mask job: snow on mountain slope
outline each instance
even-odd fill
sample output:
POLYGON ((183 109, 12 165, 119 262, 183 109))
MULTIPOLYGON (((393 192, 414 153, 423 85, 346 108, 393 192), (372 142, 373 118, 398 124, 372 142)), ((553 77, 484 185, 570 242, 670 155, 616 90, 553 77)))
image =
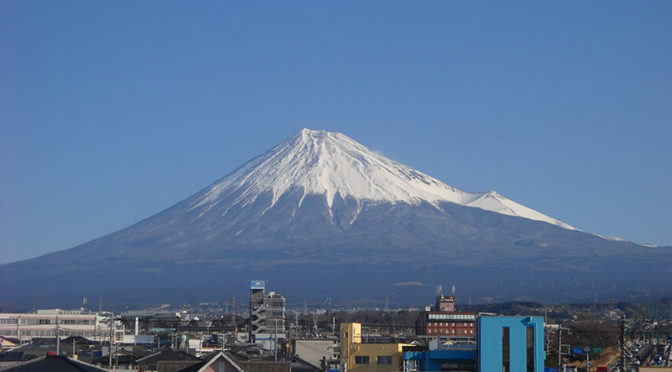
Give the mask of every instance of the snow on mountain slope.
POLYGON ((253 159, 229 175, 218 181, 192 204, 191 209, 203 208, 207 210, 218 204, 222 195, 237 191, 239 196, 232 204, 244 206, 254 202, 260 195, 270 192, 272 196, 271 208, 283 194, 290 190, 299 188, 303 190, 303 196, 299 201, 299 206, 307 194, 325 195, 327 203, 331 209, 335 195, 339 194, 343 198, 351 197, 359 202, 364 201, 418 204, 424 201, 437 206, 439 202, 450 202, 509 215, 547 222, 568 229, 575 229, 562 222, 514 202, 494 192, 482 193, 472 193, 455 188, 427 175, 375 153, 341 133, 303 129, 296 134, 264 154, 253 159))
POLYGON ((494 191, 480 194, 474 199, 464 204, 466 206, 475 207, 503 214, 522 217, 534 220, 544 221, 570 230, 576 230, 575 228, 563 222, 552 218, 530 208, 524 206, 500 195, 494 191))

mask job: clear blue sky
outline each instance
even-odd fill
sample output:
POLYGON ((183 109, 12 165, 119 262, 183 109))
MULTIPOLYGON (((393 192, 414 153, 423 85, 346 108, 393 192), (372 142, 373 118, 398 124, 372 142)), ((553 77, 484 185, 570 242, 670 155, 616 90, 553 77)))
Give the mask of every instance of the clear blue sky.
POLYGON ((374 150, 467 191, 494 191, 588 232, 621 237, 642 243, 672 245, 672 1, 479 2, 453 1, 410 2, 380 1, 297 2, 161 1, 6 1, 0 1, 0 262, 11 262, 74 246, 137 222, 196 192, 304 127, 340 131, 374 150))

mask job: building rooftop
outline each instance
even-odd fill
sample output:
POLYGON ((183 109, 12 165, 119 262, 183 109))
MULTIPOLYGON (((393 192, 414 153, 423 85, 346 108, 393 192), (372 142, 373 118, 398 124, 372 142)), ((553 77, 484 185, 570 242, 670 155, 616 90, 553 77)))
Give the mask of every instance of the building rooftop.
POLYGON ((52 372, 56 371, 61 372, 82 372, 102 372, 107 370, 79 361, 64 356, 50 355, 45 355, 45 356, 31 360, 16 366, 4 370, 4 371, 19 372, 52 372))

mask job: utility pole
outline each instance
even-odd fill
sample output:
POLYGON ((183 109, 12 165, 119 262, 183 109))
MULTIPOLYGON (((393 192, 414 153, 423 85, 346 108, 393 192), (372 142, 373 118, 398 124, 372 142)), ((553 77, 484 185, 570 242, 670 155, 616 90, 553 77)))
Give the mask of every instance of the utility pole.
POLYGON ((299 330, 299 312, 297 311, 294 312, 295 316, 295 321, 294 323, 297 334, 298 336, 299 330))
POLYGON ((560 372, 562 367, 562 338, 561 331, 562 333, 562 329, 561 325, 558 329, 558 347, 557 351, 558 357, 558 361, 557 366, 558 372, 560 372))
POLYGON ((17 323, 16 330, 17 338, 19 341, 19 345, 23 344, 21 343, 20 326, 21 320, 21 316, 18 316, 17 319, 17 323))
POLYGON ((277 319, 274 319, 274 361, 278 362, 277 361, 277 319))
POLYGON ((108 350, 109 360, 109 369, 112 369, 112 361, 113 363, 112 354, 112 347, 113 329, 112 327, 113 323, 111 315, 108 319, 109 319, 109 346, 108 350))
MULTIPOLYGON (((550 341, 549 333, 545 331, 544 333, 545 349, 547 352, 549 351, 550 341)), ((548 325, 547 314, 547 309, 548 308, 544 307, 544 327, 546 331, 548 325)))
POLYGON ((59 330, 60 332, 59 325, 59 320, 57 315, 56 317, 56 354, 59 355, 60 355, 60 343, 59 330))
POLYGON ((586 352, 586 372, 590 372, 589 354, 589 353, 590 352, 586 352))
POLYGON ((235 311, 236 306, 236 300, 235 295, 232 299, 232 303, 231 318, 231 324, 235 331, 236 328, 235 316, 236 310, 235 311))
POLYGON ((625 371, 625 316, 621 317, 620 330, 620 368, 625 371))
POLYGON ((315 337, 317 337, 318 331, 318 321, 317 312, 314 312, 313 315, 313 325, 315 337))

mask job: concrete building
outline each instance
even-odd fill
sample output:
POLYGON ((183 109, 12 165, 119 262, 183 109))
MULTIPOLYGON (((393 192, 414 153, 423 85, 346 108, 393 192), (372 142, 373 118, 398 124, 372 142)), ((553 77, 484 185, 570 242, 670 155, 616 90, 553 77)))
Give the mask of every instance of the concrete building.
POLYGON ((444 337, 454 339, 468 339, 475 340, 476 332, 476 314, 472 312, 455 312, 455 297, 451 295, 445 295, 439 294, 436 298, 436 305, 432 308, 427 308, 419 314, 418 320, 416 324, 416 334, 420 336, 437 337, 444 337))
POLYGON ((361 372, 365 371, 370 372, 387 372, 400 370, 402 366, 402 351, 404 346, 414 346, 406 343, 362 343, 361 323, 342 323, 340 329, 340 353, 342 365, 342 371, 361 372))
POLYGON ((265 350, 275 350, 278 344, 277 340, 286 339, 285 314, 286 316, 286 301, 285 297, 274 292, 265 293, 265 281, 259 280, 251 281, 250 290, 249 331, 249 341, 255 343, 260 344, 265 350))
POLYGON ((109 340, 110 334, 110 325, 112 321, 112 329, 115 341, 123 340, 124 330, 122 324, 116 324, 107 317, 94 313, 56 309, 39 310, 35 313, 0 313, 0 336, 12 337, 22 341, 28 341, 34 338, 55 338, 57 334, 61 338, 72 336, 81 336, 90 340, 105 341, 109 340))
POLYGON ((477 344, 448 342, 430 343, 429 349, 424 349, 417 347, 405 348, 402 356, 404 363, 404 371, 429 371, 490 372, 494 371, 511 372, 544 372, 544 330, 543 317, 480 316, 477 322, 477 344))
POLYGON ((481 316, 478 322, 479 333, 478 338, 478 361, 479 371, 526 372, 544 372, 544 326, 543 317, 481 316))
POLYGON ((476 335, 476 314, 469 312, 452 312, 430 311, 425 311, 420 314, 416 327, 416 335, 425 336, 455 338, 475 339, 476 335))
POLYGON ((319 368, 321 368, 323 359, 325 363, 339 359, 339 340, 334 338, 335 339, 292 339, 292 348, 295 355, 311 365, 319 368))
POLYGON ((409 348, 405 348, 403 353, 404 371, 448 371, 471 372, 477 371, 477 345, 442 345, 437 348, 431 348, 428 350, 422 350, 415 347, 409 348))

